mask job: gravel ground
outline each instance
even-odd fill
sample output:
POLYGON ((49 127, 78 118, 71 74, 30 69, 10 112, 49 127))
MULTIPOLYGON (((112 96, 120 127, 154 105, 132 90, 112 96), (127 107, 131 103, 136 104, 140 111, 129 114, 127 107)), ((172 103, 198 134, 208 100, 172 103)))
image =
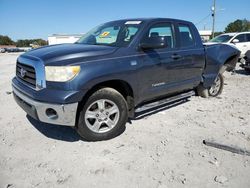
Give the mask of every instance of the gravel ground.
POLYGON ((87 187, 105 187, 114 188, 141 187, 145 188, 164 187, 231 187, 250 188, 250 156, 237 154, 207 146, 202 143, 204 139, 242 148, 250 151, 250 76, 239 68, 234 76, 225 72, 225 84, 224 91, 220 97, 216 98, 204 99, 196 96, 192 97, 188 101, 143 118, 138 120, 134 120, 126 125, 126 131, 116 139, 100 142, 83 142, 72 128, 40 123, 26 117, 25 112, 18 107, 10 93, 11 89, 11 79, 15 73, 15 60, 19 54, 0 54, 0 120, 1 124, 0 135, 0 187, 87 187))

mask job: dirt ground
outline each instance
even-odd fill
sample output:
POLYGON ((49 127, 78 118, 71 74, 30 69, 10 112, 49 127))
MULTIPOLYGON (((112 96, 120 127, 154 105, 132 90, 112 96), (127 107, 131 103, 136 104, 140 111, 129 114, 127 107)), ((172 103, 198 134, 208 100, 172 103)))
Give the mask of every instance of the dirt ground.
POLYGON ((101 142, 86 142, 81 140, 72 128, 41 123, 26 117, 25 113, 15 102, 11 93, 11 79, 15 73, 15 62, 18 54, 0 54, 0 120, 1 124, 0 135, 0 187, 6 188, 19 187, 64 187, 131 188, 136 187, 140 188, 173 187, 212 187, 250 188, 250 156, 237 154, 207 146, 202 143, 204 139, 242 148, 250 151, 250 76, 238 67, 235 75, 226 72, 224 91, 220 97, 206 99, 195 96, 191 97, 188 101, 137 120, 127 123, 125 132, 117 138, 101 142))

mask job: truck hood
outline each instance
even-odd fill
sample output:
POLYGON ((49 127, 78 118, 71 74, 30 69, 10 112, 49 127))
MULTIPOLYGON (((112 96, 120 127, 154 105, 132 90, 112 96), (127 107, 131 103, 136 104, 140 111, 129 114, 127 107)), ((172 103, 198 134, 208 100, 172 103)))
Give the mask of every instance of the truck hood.
POLYGON ((92 59, 92 60, 99 56, 102 56, 114 53, 116 51, 117 47, 102 46, 95 45, 75 44, 61 44, 59 45, 55 45, 47 46, 35 49, 25 53, 25 54, 21 55, 22 57, 27 58, 33 58, 42 60, 45 65, 65 65, 73 63, 82 62, 92 59))

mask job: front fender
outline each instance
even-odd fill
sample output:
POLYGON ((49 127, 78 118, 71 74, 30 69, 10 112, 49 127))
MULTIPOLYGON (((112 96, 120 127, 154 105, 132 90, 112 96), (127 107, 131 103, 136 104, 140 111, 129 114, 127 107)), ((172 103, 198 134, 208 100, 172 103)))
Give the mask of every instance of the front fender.
POLYGON ((85 90, 89 91, 95 86, 105 82, 118 80, 123 81, 128 84, 135 93, 138 93, 136 92, 137 86, 137 80, 136 67, 130 65, 130 59, 118 59, 120 60, 100 61, 87 63, 82 65, 82 69, 81 72, 71 84, 72 88, 77 88, 77 90, 85 90))

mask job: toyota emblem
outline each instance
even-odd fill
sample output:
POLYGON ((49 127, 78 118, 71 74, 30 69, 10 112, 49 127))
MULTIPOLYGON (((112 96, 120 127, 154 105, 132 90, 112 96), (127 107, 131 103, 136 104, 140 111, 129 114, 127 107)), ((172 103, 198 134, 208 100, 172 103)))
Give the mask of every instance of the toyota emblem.
POLYGON ((23 78, 27 75, 26 74, 27 71, 22 68, 21 67, 20 73, 22 78, 23 78))

